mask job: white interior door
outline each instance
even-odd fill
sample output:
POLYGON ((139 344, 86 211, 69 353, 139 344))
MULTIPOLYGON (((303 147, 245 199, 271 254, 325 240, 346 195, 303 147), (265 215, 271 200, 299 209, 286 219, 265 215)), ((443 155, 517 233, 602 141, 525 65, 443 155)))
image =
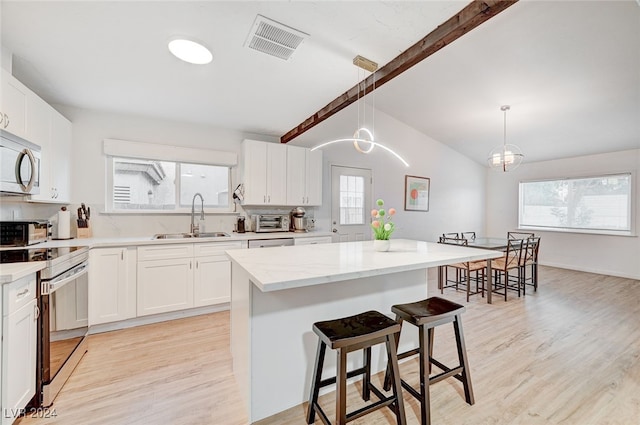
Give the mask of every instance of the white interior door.
POLYGON ((332 198, 332 230, 337 236, 338 242, 369 240, 371 235, 370 222, 370 212, 372 208, 371 199, 372 173, 370 169, 355 168, 338 166, 331 166, 332 198))

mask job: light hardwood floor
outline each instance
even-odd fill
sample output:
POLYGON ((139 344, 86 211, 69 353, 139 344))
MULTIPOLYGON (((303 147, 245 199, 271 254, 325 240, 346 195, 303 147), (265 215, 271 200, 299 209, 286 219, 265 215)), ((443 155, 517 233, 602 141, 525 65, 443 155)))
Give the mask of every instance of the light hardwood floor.
MULTIPOLYGON (((463 291, 446 290, 443 296, 467 306, 463 323, 476 402, 474 406, 465 404, 461 384, 455 380, 446 380, 431 387, 433 423, 438 425, 521 424, 616 424, 625 425, 640 424, 640 281, 541 267, 539 292, 520 298, 511 293, 508 303, 496 296, 492 306, 476 295, 466 304, 463 291)), ((19 425, 48 423, 67 424, 199 424, 230 425, 247 423, 232 372, 229 348, 229 314, 225 312, 91 336, 89 351, 54 403, 56 419, 21 419, 19 425)), ((455 359, 453 333, 449 326, 436 329, 434 356, 441 360, 455 359)), ((299 406, 262 421, 259 425, 274 424, 283 425, 304 424, 305 406, 299 406)), ((372 425, 396 423, 393 416, 387 408, 351 423, 372 425)), ((410 360, 400 365, 402 374, 410 382, 417 383, 417 361, 410 360)), ((419 424, 417 403, 405 393, 408 424, 419 424)), ((350 388, 349 409, 360 405, 357 383, 350 388)), ((334 396, 331 392, 320 399, 329 414, 333 414, 334 396)), ((438 294, 437 288, 429 286, 429 296, 438 294)))

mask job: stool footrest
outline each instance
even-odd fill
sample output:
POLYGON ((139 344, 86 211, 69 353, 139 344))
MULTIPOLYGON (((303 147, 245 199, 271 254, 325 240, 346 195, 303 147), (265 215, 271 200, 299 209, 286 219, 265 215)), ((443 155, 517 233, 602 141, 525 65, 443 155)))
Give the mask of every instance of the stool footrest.
MULTIPOLYGON (((361 375, 366 373, 366 369, 363 367, 347 372, 347 379, 356 376, 361 375)), ((337 377, 333 376, 335 377, 328 378, 320 381, 319 388, 321 388, 330 385, 335 384, 337 380, 337 377)))
MULTIPOLYGON (((389 407, 395 414, 395 409, 393 405, 396 400, 394 396, 385 396, 377 387, 369 383, 369 387, 374 394, 380 399, 352 412, 346 414, 346 421, 349 422, 361 417, 371 412, 384 407, 389 407)), ((315 402, 313 404, 315 412, 319 414, 322 421, 327 425, 332 425, 319 403, 315 402)))
POLYGON ((419 354, 420 349, 418 348, 413 349, 403 353, 399 353, 397 356, 398 360, 400 360, 409 357, 419 354))

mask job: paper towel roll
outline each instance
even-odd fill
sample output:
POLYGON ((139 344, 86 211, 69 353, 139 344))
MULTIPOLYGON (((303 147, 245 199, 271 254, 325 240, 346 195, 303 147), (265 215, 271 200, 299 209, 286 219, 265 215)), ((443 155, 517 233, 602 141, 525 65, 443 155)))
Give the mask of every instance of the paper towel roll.
POLYGON ((70 226, 71 220, 70 211, 58 211, 58 239, 70 239, 70 226))

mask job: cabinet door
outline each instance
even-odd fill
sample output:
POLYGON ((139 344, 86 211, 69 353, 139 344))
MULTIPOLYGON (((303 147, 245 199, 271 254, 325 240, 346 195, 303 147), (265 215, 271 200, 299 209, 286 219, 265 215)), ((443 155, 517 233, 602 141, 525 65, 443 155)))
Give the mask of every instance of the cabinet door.
POLYGON ((249 140, 243 141, 243 164, 244 204, 249 205, 263 205, 267 203, 267 182, 266 178, 267 172, 267 143, 249 140))
POLYGON ((53 162, 51 159, 53 155, 53 148, 51 139, 52 123, 52 114, 53 108, 33 93, 30 93, 28 97, 29 107, 27 113, 27 119, 28 125, 27 129, 28 139, 41 146, 40 177, 40 194, 30 196, 32 201, 53 201, 55 193, 51 179, 53 162))
POLYGON ((0 127, 18 136, 26 139, 26 127, 27 97, 28 89, 8 72, 2 69, 0 81, 1 80, 0 113, 2 113, 2 118, 0 127))
POLYGON ((137 287, 137 315, 142 316, 186 309, 193 307, 193 258, 176 258, 138 262, 137 287))
POLYGON ((197 307, 229 302, 231 289, 231 266, 230 262, 225 255, 220 255, 216 256, 195 258, 194 293, 194 306, 197 307))
POLYGON ((287 146, 287 205, 294 206, 301 206, 306 204, 306 156, 306 149, 304 148, 293 146, 287 146))
POLYGON ((103 248, 90 250, 89 289, 89 326, 93 325, 129 319, 136 316, 136 253, 135 248, 103 248))
POLYGON ((50 177, 54 191, 54 200, 58 202, 70 202, 70 196, 71 179, 70 174, 70 165, 72 134, 72 126, 70 121, 56 111, 52 109, 52 129, 51 133, 52 143, 52 151, 51 160, 53 161, 50 177))
POLYGON ((267 143, 267 203, 271 205, 286 205, 287 199, 287 146, 281 144, 267 143))
POLYGON ((3 412, 9 412, 8 416, 3 414, 2 424, 13 422, 10 412, 17 412, 19 408, 24 408, 35 393, 36 369, 36 300, 35 298, 15 312, 3 318, 2 365, 2 404, 3 412))
POLYGON ((323 158, 321 150, 312 151, 306 149, 306 204, 311 205, 318 206, 322 205, 322 185, 323 175, 322 162, 323 158))

